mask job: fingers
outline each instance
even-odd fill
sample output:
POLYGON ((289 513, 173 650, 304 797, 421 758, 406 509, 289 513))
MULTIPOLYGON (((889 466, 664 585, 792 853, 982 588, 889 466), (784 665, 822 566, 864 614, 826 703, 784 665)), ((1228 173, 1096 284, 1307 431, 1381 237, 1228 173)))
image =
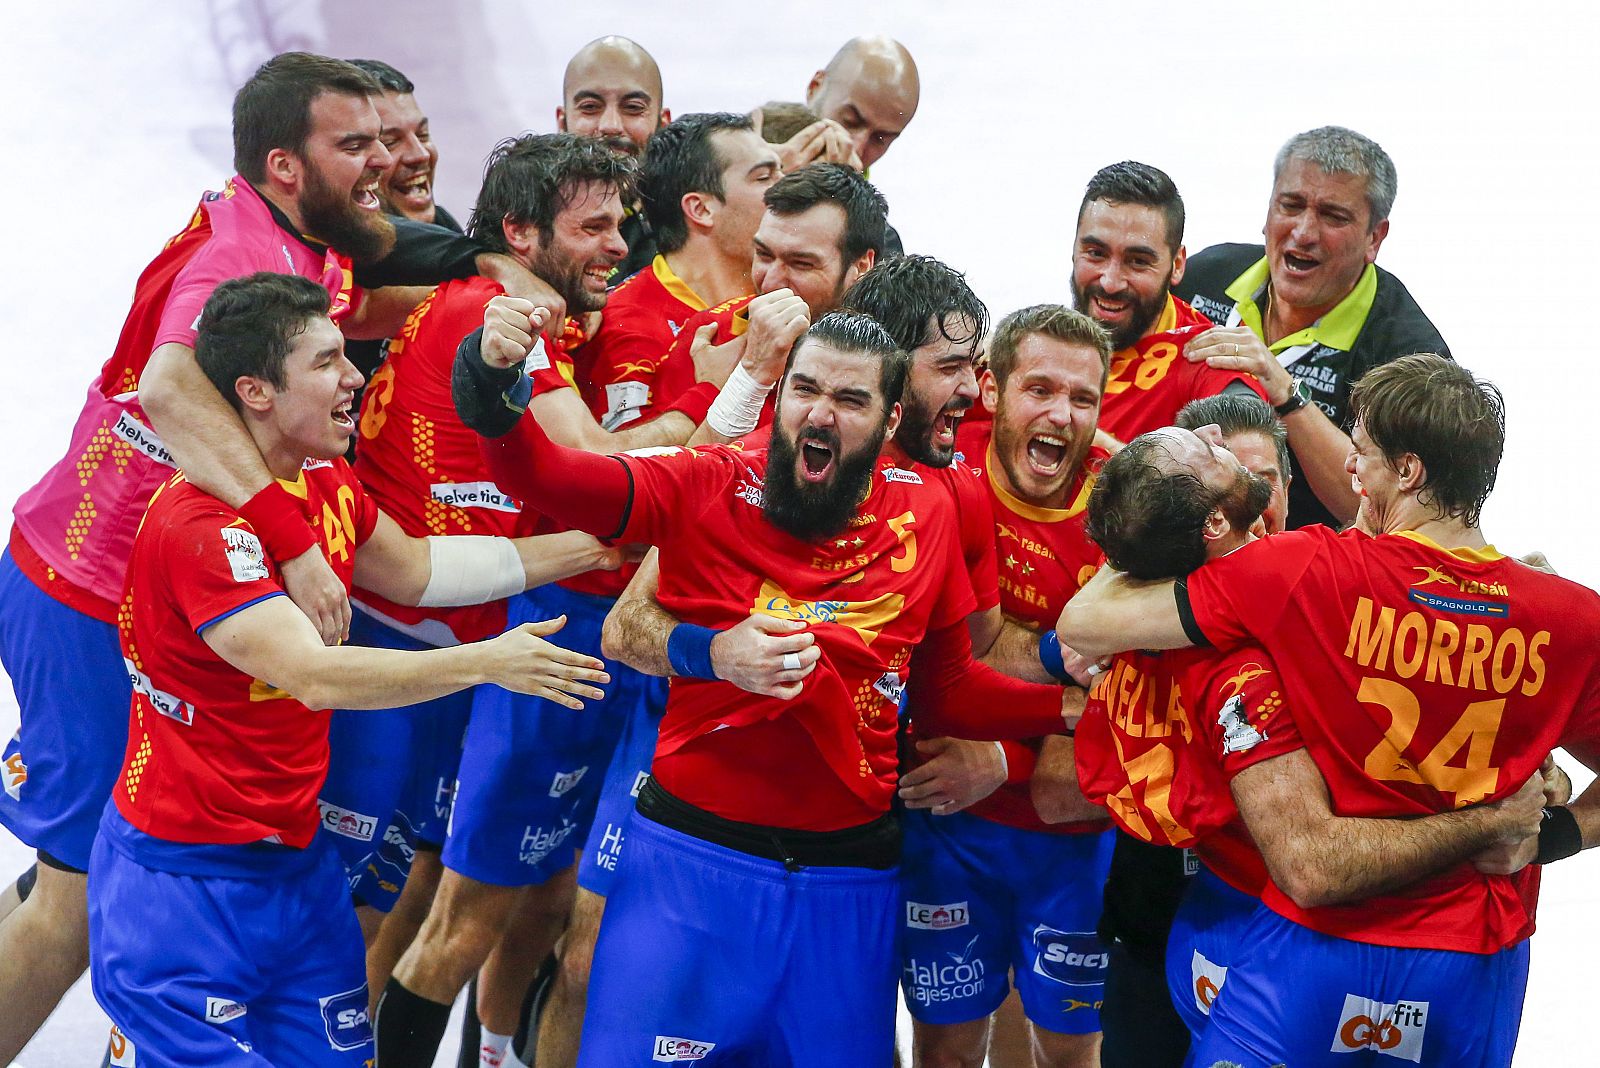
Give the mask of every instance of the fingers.
POLYGON ((533 621, 522 624, 519 629, 524 633, 540 637, 555 633, 562 629, 566 623, 567 617, 563 614, 552 619, 539 621, 533 621))
POLYGON ((754 629, 769 634, 784 634, 802 631, 807 625, 803 621, 787 618, 759 614, 748 617, 748 625, 754 629))
POLYGON ((712 345, 717 329, 717 323, 713 321, 698 327, 691 341, 691 354, 695 353, 712 345))

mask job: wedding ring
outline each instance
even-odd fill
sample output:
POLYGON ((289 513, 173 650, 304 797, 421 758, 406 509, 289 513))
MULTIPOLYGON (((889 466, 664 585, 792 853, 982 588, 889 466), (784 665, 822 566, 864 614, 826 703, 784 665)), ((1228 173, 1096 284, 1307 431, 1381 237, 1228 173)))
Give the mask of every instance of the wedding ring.
POLYGON ((798 653, 794 652, 785 653, 781 661, 783 670, 790 671, 798 671, 802 666, 798 653))

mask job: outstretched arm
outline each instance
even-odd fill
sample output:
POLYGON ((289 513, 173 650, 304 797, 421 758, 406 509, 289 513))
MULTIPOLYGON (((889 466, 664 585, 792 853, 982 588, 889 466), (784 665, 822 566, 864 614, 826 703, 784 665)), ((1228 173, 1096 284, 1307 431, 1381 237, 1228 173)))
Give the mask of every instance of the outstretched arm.
POLYGON ((1064 607, 1057 630, 1061 644, 1092 660, 1132 649, 1172 649, 1196 644, 1180 614, 1173 581, 1145 582, 1131 578, 1105 565, 1064 607))
POLYGON ((926 736, 946 735, 977 740, 1002 740, 1040 737, 1061 732, 1069 727, 1063 715, 1063 688, 1014 680, 972 659, 969 630, 964 619, 953 624, 927 632, 911 659, 908 703, 926 736))

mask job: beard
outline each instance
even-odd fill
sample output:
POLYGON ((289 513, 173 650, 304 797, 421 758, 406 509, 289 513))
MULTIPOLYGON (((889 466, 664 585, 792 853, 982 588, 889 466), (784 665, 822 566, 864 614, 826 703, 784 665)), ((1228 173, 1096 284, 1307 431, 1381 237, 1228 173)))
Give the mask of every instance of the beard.
POLYGON ((948 411, 952 415, 964 415, 972 406, 972 401, 964 397, 956 397, 948 404, 937 409, 929 410, 918 404, 904 405, 901 425, 896 433, 896 440, 900 448, 911 460, 933 468, 948 468, 953 462, 957 447, 953 441, 949 446, 937 446, 933 441, 935 422, 948 411))
POLYGON ((1262 514, 1270 503, 1272 492, 1271 484, 1265 479, 1241 468, 1226 496, 1218 504, 1233 530, 1247 531, 1262 514))
MULTIPOLYGON (((1133 345, 1154 325, 1165 306, 1170 287, 1163 284, 1159 293, 1147 301, 1141 301, 1130 293, 1133 302, 1127 322, 1115 328, 1107 327, 1111 339, 1113 351, 1120 351, 1133 345)), ((1076 310, 1093 318, 1092 301, 1095 297, 1110 299, 1100 286, 1080 287, 1074 279, 1072 287, 1076 310)))
POLYGON ((350 190, 335 189, 320 170, 314 166, 308 169, 306 183, 298 204, 303 223, 310 234, 359 264, 370 264, 383 259, 393 248, 396 237, 394 225, 382 212, 370 212, 357 206, 350 198, 350 190))
POLYGON ((850 455, 840 454, 838 434, 830 429, 806 427, 792 438, 774 421, 763 485, 763 513, 770 522, 797 538, 808 541, 834 536, 845 529, 870 489, 872 475, 886 435, 886 424, 881 424, 875 436, 850 455), (795 472, 799 449, 809 440, 832 449, 836 467, 831 479, 822 483, 803 482, 795 472))
POLYGON ((606 292, 594 293, 585 288, 583 275, 588 264, 574 262, 555 247, 553 240, 547 242, 546 235, 541 233, 531 268, 533 273, 552 287, 566 303, 569 315, 601 310, 605 306, 608 296, 606 292))

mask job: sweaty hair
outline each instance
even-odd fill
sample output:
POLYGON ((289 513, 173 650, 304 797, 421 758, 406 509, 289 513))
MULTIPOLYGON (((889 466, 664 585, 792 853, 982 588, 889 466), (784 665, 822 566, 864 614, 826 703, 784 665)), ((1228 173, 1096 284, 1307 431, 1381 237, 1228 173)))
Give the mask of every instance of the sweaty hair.
POLYGON ((761 137, 770 144, 782 144, 799 132, 819 120, 819 115, 803 103, 787 101, 769 101, 758 109, 762 116, 761 137))
POLYGON ((384 61, 372 59, 351 59, 350 63, 360 68, 373 77, 385 92, 400 93, 413 93, 415 89, 414 83, 404 74, 396 68, 384 61))
POLYGON ((647 144, 638 182, 645 215, 655 236, 659 252, 672 252, 682 248, 688 238, 688 227, 682 211, 682 197, 691 192, 703 193, 721 200, 726 196, 723 178, 724 163, 711 136, 718 131, 753 130, 753 123, 747 115, 730 113, 696 113, 682 116, 653 133, 647 144))
POLYGON ((325 288, 302 276, 267 272, 260 272, 220 283, 205 303, 198 323, 194 349, 198 365, 222 396, 237 408, 241 407, 235 384, 243 375, 262 379, 281 391, 287 384, 285 361, 296 337, 307 328, 309 321, 328 315, 331 300, 325 288))
POLYGON ((1261 399, 1251 394, 1228 392, 1189 401, 1178 414, 1174 424, 1192 431, 1210 424, 1216 424, 1226 438, 1239 433, 1257 433, 1274 443, 1280 476, 1286 483, 1291 477, 1291 460, 1287 428, 1272 409, 1261 399))
POLYGON ((873 266, 844 295, 840 308, 869 315, 883 326, 895 343, 908 353, 933 341, 935 329, 951 342, 959 344, 984 337, 988 328, 988 310, 960 273, 935 258, 922 255, 907 255, 873 266), (949 332, 954 329, 962 334, 958 337, 949 332))
POLYGON ((638 167, 632 159, 614 153, 601 140, 560 133, 556 134, 524 135, 499 142, 487 160, 482 186, 468 226, 469 234, 492 251, 507 252, 502 222, 534 223, 545 243, 552 236, 555 217, 587 183, 597 183, 616 189, 625 202, 631 198, 638 167))
POLYGON ((816 163, 786 175, 767 189, 763 198, 767 210, 781 217, 799 215, 822 203, 834 203, 844 211, 846 221, 839 247, 844 265, 852 263, 870 250, 878 257, 882 256, 886 232, 887 203, 883 195, 860 174, 847 166, 833 163, 816 163))
POLYGON ((879 385, 884 413, 889 412, 901 399, 909 372, 910 356, 872 316, 856 311, 838 310, 827 314, 810 326, 791 348, 784 371, 787 378, 799 352, 809 343, 821 343, 840 351, 876 357, 881 360, 879 385))
POLYGON ((1326 173, 1353 175, 1364 179, 1370 215, 1368 225, 1369 233, 1389 217, 1397 191, 1397 174, 1391 158, 1376 142, 1354 131, 1339 126, 1325 126, 1295 135, 1284 144, 1276 156, 1273 174, 1275 183, 1286 165, 1292 158, 1315 164, 1326 173))
POLYGON ((1397 467, 1402 457, 1412 453, 1423 463, 1426 480, 1418 494, 1419 503, 1437 510, 1441 517, 1458 519, 1470 527, 1477 527, 1483 506, 1495 484, 1505 440, 1504 398, 1497 387, 1441 356, 1429 353, 1405 356, 1369 370, 1351 390, 1351 413, 1391 467, 1397 467))
POLYGON ((1112 354, 1112 343, 1108 332, 1090 317, 1060 304, 1040 304, 1019 309, 1005 316, 997 325, 988 347, 988 366, 1002 390, 1015 365, 1017 349, 1028 336, 1041 335, 1066 343, 1087 346, 1099 354, 1103 370, 1101 386, 1103 390, 1112 354))
POLYGON ((366 97, 381 95, 381 86, 372 76, 352 63, 306 52, 286 52, 264 63, 234 96, 232 118, 235 170, 251 183, 264 183, 267 155, 276 148, 301 155, 312 128, 311 107, 315 99, 324 92, 366 97))
POLYGON ((1090 203, 1101 200, 1116 204, 1135 204, 1159 209, 1166 218, 1166 236, 1170 252, 1175 254, 1183 241, 1186 215, 1183 201, 1174 182, 1166 173, 1150 165, 1132 161, 1124 161, 1102 168, 1089 181, 1078 214, 1079 222, 1090 203))

